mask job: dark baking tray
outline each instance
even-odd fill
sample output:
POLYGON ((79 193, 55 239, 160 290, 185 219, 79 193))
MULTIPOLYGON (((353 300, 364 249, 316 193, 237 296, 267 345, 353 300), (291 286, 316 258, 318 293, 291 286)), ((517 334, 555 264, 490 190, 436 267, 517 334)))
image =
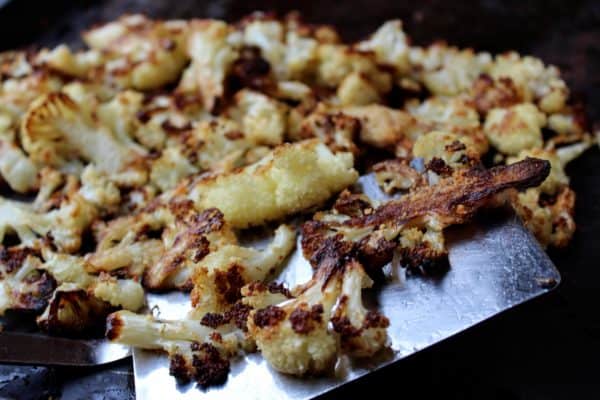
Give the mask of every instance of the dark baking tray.
MULTIPOLYGON (((352 398, 377 393, 391 393, 400 396, 497 399, 597 398, 600 388, 597 372, 600 355, 600 318, 597 295, 600 291, 600 152, 596 146, 568 167, 574 189, 578 193, 576 218, 578 230, 570 247, 561 251, 551 251, 550 255, 562 273, 563 283, 556 291, 494 319, 355 383, 349 384, 329 397, 352 398)), ((576 98, 585 102, 590 121, 600 121, 600 32, 600 1, 527 1, 435 1, 405 2, 378 0, 353 0, 341 2, 306 1, 189 1, 114 0, 100 1, 52 1, 14 0, 0 9, 0 48, 5 49, 35 45, 53 45, 63 42, 78 44, 78 33, 91 24, 115 18, 124 12, 143 12, 155 17, 168 18, 212 17, 234 20, 256 9, 278 11, 300 10, 308 21, 335 24, 347 40, 358 39, 373 31, 380 23, 391 18, 402 18, 407 31, 416 43, 423 44, 442 38, 453 44, 498 52, 514 50, 535 55, 560 67, 576 98)), ((107 367, 84 369, 0 366, 0 398, 33 399, 61 396, 65 399, 133 399, 133 384, 130 361, 123 361, 107 367)))

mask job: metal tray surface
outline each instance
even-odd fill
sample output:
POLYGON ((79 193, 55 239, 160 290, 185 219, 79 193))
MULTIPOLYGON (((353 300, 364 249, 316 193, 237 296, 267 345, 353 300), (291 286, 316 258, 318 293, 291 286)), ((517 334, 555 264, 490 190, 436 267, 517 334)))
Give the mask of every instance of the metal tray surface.
MULTIPOLYGON (((224 385, 202 389, 193 384, 179 385, 169 373, 168 359, 164 355, 137 349, 133 350, 136 393, 137 399, 229 399, 233 398, 256 399, 310 399, 410 355, 475 325, 499 313, 553 289, 561 282, 559 273, 535 239, 512 213, 504 211, 484 215, 468 225, 449 229, 447 233, 450 269, 436 276, 408 275, 403 268, 393 269, 389 264, 385 269, 387 282, 367 292, 365 303, 382 311, 391 321, 389 329, 390 348, 375 358, 358 362, 343 358, 339 360, 331 376, 304 379, 287 376, 271 369, 259 354, 251 354, 232 361, 230 377, 224 385)), ((148 295, 149 306, 158 310, 161 318, 170 319, 182 318, 190 308, 188 296, 177 293, 165 295, 148 295)), ((291 286, 309 279, 312 268, 297 250, 290 258, 278 279, 291 286)), ((360 178, 364 192, 374 197, 380 197, 371 178, 360 178)))

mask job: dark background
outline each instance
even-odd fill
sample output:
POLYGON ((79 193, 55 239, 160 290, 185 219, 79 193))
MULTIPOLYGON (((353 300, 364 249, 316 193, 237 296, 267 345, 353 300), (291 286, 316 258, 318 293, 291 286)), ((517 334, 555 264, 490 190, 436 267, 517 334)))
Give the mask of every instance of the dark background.
MULTIPOLYGON (((600 292, 600 151, 595 147, 569 166, 568 171, 578 197, 576 218, 578 230, 570 247, 566 250, 549 252, 564 277, 561 286, 554 292, 486 322, 481 325, 341 389, 327 398, 351 398, 368 395, 388 398, 503 399, 584 399, 600 398, 600 311, 596 297, 600 292)), ((576 99, 585 101, 590 121, 600 121, 600 38, 600 1, 437 1, 405 2, 380 0, 324 1, 142 1, 46 1, 14 0, 0 10, 0 49, 40 45, 52 46, 61 42, 78 43, 78 32, 92 24, 116 18, 124 12, 142 12, 154 17, 169 18, 209 17, 235 20, 254 10, 274 10, 281 14, 291 10, 300 10, 308 22, 334 24, 348 41, 366 36, 387 19, 400 18, 405 22, 405 29, 417 44, 426 44, 442 38, 452 44, 497 52, 512 50, 532 54, 560 67, 576 99)), ((3 378, 9 369, 14 372, 13 380, 0 378, 0 397, 35 398, 63 392, 65 398, 129 398, 133 396, 126 388, 132 381, 129 362, 121 362, 108 372, 101 369, 53 369, 39 368, 32 372, 13 367, 0 367, 3 378)))

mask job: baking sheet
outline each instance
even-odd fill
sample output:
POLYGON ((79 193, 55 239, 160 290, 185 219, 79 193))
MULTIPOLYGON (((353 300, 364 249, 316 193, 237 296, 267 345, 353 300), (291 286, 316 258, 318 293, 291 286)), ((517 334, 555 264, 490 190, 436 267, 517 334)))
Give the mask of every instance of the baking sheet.
MULTIPOLYGON (((542 294, 557 286, 560 281, 560 275, 538 243, 513 214, 503 211, 477 219, 470 225, 450 229, 447 234, 450 264, 450 269, 444 274, 434 277, 407 275, 403 268, 393 271, 386 266, 389 280, 383 285, 368 292, 366 301, 381 310, 390 320, 390 349, 375 358, 359 362, 341 358, 331 376, 303 379, 283 375, 271 369, 258 353, 233 360, 228 381, 222 386, 201 389, 194 384, 178 385, 170 375, 167 356, 136 349, 133 353, 136 393, 137 399, 229 399, 233 398, 256 399, 309 399, 362 376, 371 371, 397 361, 472 326, 501 312, 542 294)), ((149 295, 149 307, 156 307, 162 319, 183 318, 189 308, 188 296, 177 293, 165 295, 149 295)), ((290 286, 308 280, 311 274, 310 266, 298 250, 288 261, 279 278, 290 286)), ((371 178, 360 178, 364 191, 372 197, 381 197, 371 178)))

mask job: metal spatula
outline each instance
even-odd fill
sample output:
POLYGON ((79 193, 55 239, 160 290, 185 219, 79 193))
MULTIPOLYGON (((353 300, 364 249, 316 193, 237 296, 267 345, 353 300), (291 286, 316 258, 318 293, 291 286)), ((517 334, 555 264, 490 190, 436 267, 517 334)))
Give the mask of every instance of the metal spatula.
POLYGON ((41 334, 35 334, 15 332, 0 332, 0 363, 15 363, 35 365, 89 366, 105 364, 128 357, 131 353, 128 347, 102 340, 81 340, 53 337, 41 334))
MULTIPOLYGON (((338 363, 334 374, 328 377, 299 379, 281 374, 271 369, 259 354, 251 354, 233 363, 228 381, 222 386, 209 388, 202 393, 194 384, 178 386, 174 378, 169 375, 169 364, 166 356, 139 350, 133 350, 136 392, 137 399, 229 399, 234 398, 255 399, 309 399, 356 379, 376 369, 386 366, 449 337, 499 313, 540 295, 557 286, 561 276, 535 239, 512 213, 502 212, 498 215, 479 219, 469 225, 450 229, 447 236, 451 269, 443 275, 435 278, 399 275, 372 293, 377 306, 390 320, 389 334, 391 341, 391 349, 377 358, 359 363, 347 361, 338 363)), ((180 294, 149 295, 149 307, 158 307, 161 318, 170 319, 182 318, 190 307, 188 296, 180 294)), ((288 261, 279 279, 290 286, 308 280, 313 272, 298 248, 288 261)), ((381 199, 385 197, 371 176, 366 176, 358 180, 364 192, 372 198, 381 199)))

